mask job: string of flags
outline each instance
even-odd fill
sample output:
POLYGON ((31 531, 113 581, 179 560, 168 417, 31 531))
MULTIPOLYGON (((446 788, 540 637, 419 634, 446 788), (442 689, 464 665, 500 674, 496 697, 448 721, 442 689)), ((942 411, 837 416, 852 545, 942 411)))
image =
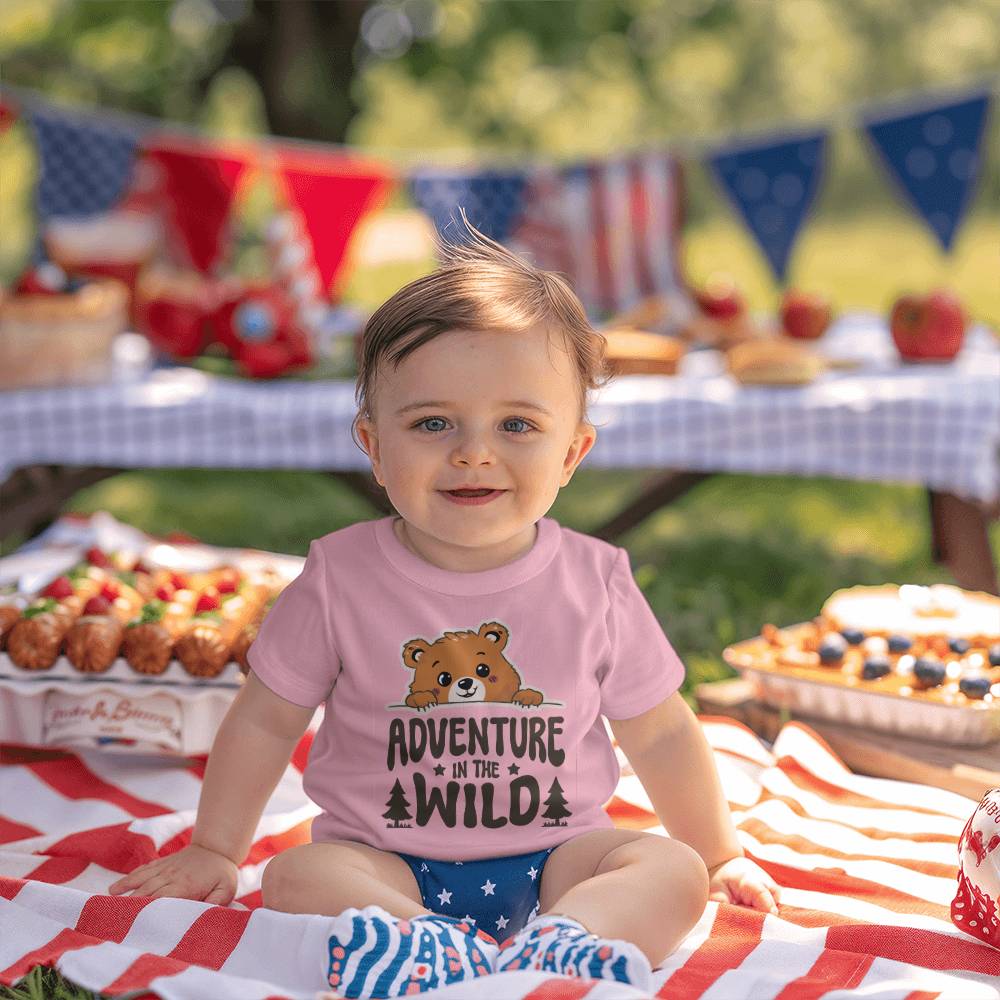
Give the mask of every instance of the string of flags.
MULTIPOLYGON (((547 268, 565 272, 595 319, 623 310, 647 295, 682 293, 684 284, 679 262, 679 239, 683 216, 683 140, 667 147, 564 164, 525 161, 524 165, 402 168, 348 147, 271 139, 227 144, 153 120, 59 106, 35 93, 0 90, 0 134, 20 115, 31 128, 41 164, 34 199, 40 229, 53 217, 88 216, 120 208, 165 207, 167 236, 176 259, 206 275, 224 269, 232 243, 230 228, 233 207, 248 176, 262 171, 274 179, 281 220, 269 227, 269 236, 294 284, 303 311, 319 298, 335 297, 343 278, 350 235, 369 213, 379 210, 398 186, 404 188, 445 239, 460 238, 459 207, 478 228, 547 268)), ((925 224, 946 253, 951 250, 982 173, 984 140, 994 98, 992 86, 983 85, 945 97, 912 97, 902 106, 871 108, 856 118, 879 166, 887 173, 905 203, 925 224)), ((831 126, 758 137, 721 139, 699 154, 713 180, 752 235, 777 281, 784 284, 798 235, 817 202, 829 154, 831 126)))

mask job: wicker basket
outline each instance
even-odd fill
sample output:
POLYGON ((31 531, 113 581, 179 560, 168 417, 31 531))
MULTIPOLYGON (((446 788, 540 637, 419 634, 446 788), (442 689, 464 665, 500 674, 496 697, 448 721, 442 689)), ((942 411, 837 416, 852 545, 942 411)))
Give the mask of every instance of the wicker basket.
POLYGON ((89 384, 105 380, 110 374, 114 339, 126 328, 129 292, 122 282, 112 279, 101 279, 89 283, 72 293, 51 295, 35 294, 16 295, 0 299, 0 389, 9 389, 74 384, 89 384))

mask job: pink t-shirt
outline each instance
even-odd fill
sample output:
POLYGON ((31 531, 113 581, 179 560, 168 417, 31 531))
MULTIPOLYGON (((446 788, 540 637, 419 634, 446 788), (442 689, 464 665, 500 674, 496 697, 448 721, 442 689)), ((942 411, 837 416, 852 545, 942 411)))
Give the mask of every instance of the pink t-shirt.
POLYGON ((532 550, 510 563, 482 572, 449 571, 430 564, 404 546, 389 517, 344 528, 312 542, 302 574, 287 587, 268 614, 249 653, 249 664, 261 681, 282 698, 302 706, 325 705, 325 715, 313 743, 304 776, 306 793, 325 811, 313 821, 313 841, 344 839, 422 857, 459 861, 518 854, 554 846, 581 833, 613 826, 603 806, 613 794, 621 771, 601 717, 624 720, 647 711, 679 689, 685 671, 633 578, 627 551, 541 518, 532 550))

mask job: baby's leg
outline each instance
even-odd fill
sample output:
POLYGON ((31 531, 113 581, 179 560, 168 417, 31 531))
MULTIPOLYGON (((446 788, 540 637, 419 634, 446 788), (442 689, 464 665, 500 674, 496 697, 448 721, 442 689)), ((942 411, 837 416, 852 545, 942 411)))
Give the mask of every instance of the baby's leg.
POLYGON ((611 828, 582 834, 560 845, 552 852, 543 869, 540 890, 540 913, 570 917, 601 938, 626 940, 638 945, 654 969, 674 951, 701 917, 708 900, 708 874, 701 857, 684 843, 657 835, 611 828))
POLYGON ((262 881, 263 902, 266 907, 286 912, 336 915, 351 907, 360 908, 376 904, 400 919, 431 913, 422 903, 419 887, 407 863, 394 853, 382 851, 364 844, 346 841, 315 842, 288 849, 271 860, 264 870, 262 881))

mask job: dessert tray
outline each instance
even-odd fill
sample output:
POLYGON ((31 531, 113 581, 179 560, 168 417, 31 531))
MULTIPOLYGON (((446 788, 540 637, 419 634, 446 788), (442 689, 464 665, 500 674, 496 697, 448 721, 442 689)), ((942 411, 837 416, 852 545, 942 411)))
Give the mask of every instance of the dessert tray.
POLYGON ((246 671, 246 652, 272 602, 301 569, 303 559, 249 550, 222 549, 196 544, 165 544, 96 514, 93 527, 103 529, 106 545, 54 544, 0 560, 0 581, 8 580, 0 595, 0 740, 37 745, 83 745, 186 753, 205 753, 246 671))
POLYGON ((831 721, 955 745, 980 746, 1000 739, 1000 598, 947 586, 924 587, 887 585, 880 587, 855 587, 832 594, 815 620, 782 628, 766 624, 759 636, 734 644, 723 651, 726 662, 752 681, 759 701, 831 721))

